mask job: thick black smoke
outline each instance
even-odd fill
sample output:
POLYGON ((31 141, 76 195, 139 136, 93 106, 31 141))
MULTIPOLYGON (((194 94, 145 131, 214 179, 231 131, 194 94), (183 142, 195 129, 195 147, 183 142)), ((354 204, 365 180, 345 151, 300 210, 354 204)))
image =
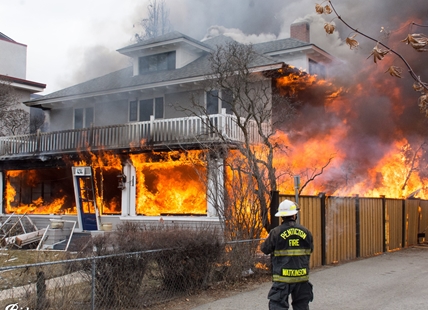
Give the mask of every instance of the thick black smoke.
MULTIPOLYGON (((360 44, 356 50, 351 50, 345 43, 346 37, 356 34, 333 15, 319 15, 315 13, 315 1, 303 0, 242 0, 238 1, 222 0, 211 1, 201 0, 165 0, 173 29, 200 40, 211 35, 223 33, 243 42, 258 42, 289 37, 289 29, 292 22, 305 20, 311 23, 311 42, 338 58, 329 71, 331 81, 337 88, 342 87, 342 92, 335 102, 313 96, 309 93, 303 95, 303 99, 314 100, 315 104, 303 104, 299 110, 300 115, 292 127, 290 138, 292 143, 304 143, 305 139, 316 136, 322 137, 332 131, 337 126, 346 126, 347 134, 341 141, 332 147, 345 153, 346 161, 354 168, 353 173, 356 180, 364 179, 366 171, 373 166, 388 152, 395 146, 395 141, 405 139, 416 147, 424 141, 427 135, 427 119, 420 112, 418 106, 419 93, 415 92, 412 87, 413 82, 402 60, 390 53, 383 60, 376 63, 369 56, 376 43, 360 35, 354 37, 360 44), (402 78, 398 79, 385 72, 391 64, 402 68, 402 78), (336 31, 328 36, 323 28, 326 21, 336 24, 336 31), (336 105, 336 109, 331 109, 328 105, 336 105)), ((428 81, 428 52, 419 53, 401 41, 410 33, 428 33, 428 28, 410 26, 412 22, 428 25, 428 6, 425 0, 405 1, 399 0, 358 1, 352 0, 337 0, 332 3, 344 21, 356 29, 394 49, 404 57, 411 67, 424 81, 428 81)), ((136 21, 145 18, 145 6, 140 4, 130 21, 136 21)), ((323 6, 329 3, 325 0, 323 6)))

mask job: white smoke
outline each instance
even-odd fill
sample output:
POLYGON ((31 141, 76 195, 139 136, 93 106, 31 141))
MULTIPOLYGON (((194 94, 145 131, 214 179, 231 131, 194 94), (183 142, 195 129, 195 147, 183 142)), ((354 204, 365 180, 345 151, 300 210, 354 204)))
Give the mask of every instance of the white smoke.
POLYGON ((245 34, 242 30, 235 28, 227 28, 223 26, 211 26, 208 30, 205 36, 202 40, 203 41, 210 38, 220 35, 224 35, 229 37, 233 39, 238 42, 245 44, 252 44, 259 43, 276 40, 277 36, 271 33, 251 34, 245 34))

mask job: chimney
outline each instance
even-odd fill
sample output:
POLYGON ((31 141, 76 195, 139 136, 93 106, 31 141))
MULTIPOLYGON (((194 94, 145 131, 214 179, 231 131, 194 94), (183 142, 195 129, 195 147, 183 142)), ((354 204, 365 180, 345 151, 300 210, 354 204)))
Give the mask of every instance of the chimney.
POLYGON ((290 29, 290 37, 294 39, 300 40, 306 42, 310 43, 310 27, 308 22, 304 21, 305 22, 299 22, 291 24, 290 29))

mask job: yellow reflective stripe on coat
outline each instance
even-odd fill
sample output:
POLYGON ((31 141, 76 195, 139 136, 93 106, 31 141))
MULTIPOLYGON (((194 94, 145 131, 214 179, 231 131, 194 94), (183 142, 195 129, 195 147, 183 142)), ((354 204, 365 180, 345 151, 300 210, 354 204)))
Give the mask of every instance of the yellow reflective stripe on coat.
POLYGON ((275 250, 274 252, 274 256, 298 256, 309 255, 311 254, 311 250, 309 249, 294 249, 292 250, 275 250))
POLYGON ((275 282, 292 283, 296 283, 309 281, 309 275, 297 277, 286 277, 278 275, 273 275, 273 281, 275 282))

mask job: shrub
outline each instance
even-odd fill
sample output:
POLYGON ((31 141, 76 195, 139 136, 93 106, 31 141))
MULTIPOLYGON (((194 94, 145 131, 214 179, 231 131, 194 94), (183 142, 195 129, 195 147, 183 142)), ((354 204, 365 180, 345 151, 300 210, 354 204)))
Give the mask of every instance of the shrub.
POLYGON ((220 237, 215 230, 208 227, 196 229, 184 228, 168 228, 158 231, 158 237, 155 241, 158 248, 168 249, 157 254, 156 261, 159 267, 164 286, 169 290, 176 291, 187 291, 199 288, 206 288, 215 263, 220 257, 223 250, 223 246, 220 241, 220 237))
MULTIPOLYGON (((128 309, 133 307, 137 308, 149 303, 154 296, 150 295, 150 291, 154 291, 155 286, 163 285, 165 293, 170 296, 175 292, 186 292, 193 289, 205 288, 208 284, 214 263, 220 258, 223 248, 220 238, 215 229, 203 227, 193 229, 180 227, 176 225, 171 226, 163 225, 148 227, 133 223, 126 222, 117 227, 117 231, 106 233, 93 238, 91 246, 93 247, 95 256, 107 256, 95 260, 95 300, 97 308, 108 309, 128 309), (147 250, 156 250, 140 253, 134 253, 147 250), (160 282, 155 280, 160 278, 160 282)), ((88 276, 92 276, 92 266, 91 262, 85 262, 84 268, 88 276)))
MULTIPOLYGON (((138 307, 140 300, 134 297, 143 285, 143 280, 149 260, 148 256, 143 253, 122 255, 112 255, 119 254, 139 252, 150 249, 150 242, 145 236, 144 231, 139 225, 131 223, 125 223, 117 227, 117 231, 94 237, 92 244, 95 256, 108 256, 96 260, 95 269, 95 299, 97 308, 109 309, 118 309, 123 308, 138 307)), ((90 276, 92 271, 93 266, 89 263, 85 263, 85 269, 90 276)))

